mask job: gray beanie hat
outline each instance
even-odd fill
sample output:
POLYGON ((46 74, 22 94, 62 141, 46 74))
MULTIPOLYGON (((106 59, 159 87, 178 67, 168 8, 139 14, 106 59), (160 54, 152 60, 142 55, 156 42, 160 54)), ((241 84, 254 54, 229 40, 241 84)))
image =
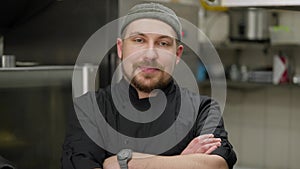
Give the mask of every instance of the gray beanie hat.
POLYGON ((139 4, 130 9, 128 14, 127 14, 121 27, 121 32, 122 34, 126 27, 127 26, 133 21, 144 18, 157 19, 166 23, 172 27, 176 33, 177 35, 178 40, 182 39, 181 31, 182 33, 182 27, 180 22, 174 11, 167 7, 157 3, 142 3, 144 4, 139 4))

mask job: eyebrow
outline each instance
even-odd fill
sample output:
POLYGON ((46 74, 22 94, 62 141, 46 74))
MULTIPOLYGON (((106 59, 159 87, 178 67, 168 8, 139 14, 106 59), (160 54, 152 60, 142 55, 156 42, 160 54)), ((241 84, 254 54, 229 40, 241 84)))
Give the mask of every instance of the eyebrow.
POLYGON ((159 37, 160 39, 167 38, 172 39, 172 40, 177 38, 173 37, 172 37, 165 35, 163 35, 159 37))
POLYGON ((127 36, 130 37, 137 35, 146 36, 144 33, 138 32, 132 32, 127 36))
MULTIPOLYGON (((146 34, 141 32, 132 32, 127 36, 129 37, 136 36, 134 35, 146 36, 146 34)), ((177 38, 166 35, 162 35, 158 37, 160 38, 159 39, 167 38, 171 39, 175 39, 174 38, 176 39, 177 38)))

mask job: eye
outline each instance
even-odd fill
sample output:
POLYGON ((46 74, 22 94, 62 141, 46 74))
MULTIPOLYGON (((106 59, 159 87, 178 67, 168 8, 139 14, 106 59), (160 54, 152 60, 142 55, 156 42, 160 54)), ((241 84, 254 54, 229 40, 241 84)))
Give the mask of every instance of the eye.
POLYGON ((143 43, 144 41, 144 39, 140 38, 135 38, 134 41, 138 43, 143 43))
POLYGON ((163 46, 169 46, 169 43, 165 41, 162 41, 158 43, 160 44, 158 45, 163 46))

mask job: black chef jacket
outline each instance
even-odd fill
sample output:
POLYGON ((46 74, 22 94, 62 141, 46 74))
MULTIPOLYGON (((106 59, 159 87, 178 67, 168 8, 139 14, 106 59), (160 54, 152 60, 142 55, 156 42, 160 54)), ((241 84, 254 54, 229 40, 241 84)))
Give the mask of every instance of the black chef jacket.
MULTIPOLYGON (((137 109, 143 111, 149 109, 150 103, 148 98, 140 99, 138 97, 138 93, 126 80, 122 79, 118 84, 99 90, 96 94, 96 99, 102 114, 110 125, 112 127, 117 131, 128 136, 140 138, 144 138, 157 135, 170 127, 177 117, 180 105, 181 93, 177 84, 173 80, 164 88, 162 90, 166 96, 167 100, 167 105, 164 112, 160 116, 160 117, 151 122, 143 124, 134 122, 127 119, 120 114, 115 107, 112 99, 111 92, 112 89, 120 93, 127 90, 129 84, 129 96, 131 104, 137 109)), ((65 140, 63 145, 62 158, 62 169, 84 169, 101 168, 105 159, 111 156, 115 155, 103 149, 93 142, 84 131, 79 122, 73 109, 69 115, 68 124, 65 140)), ((200 102, 195 123, 190 131, 176 146, 161 154, 170 156, 174 155, 178 155, 185 149, 192 139, 200 135, 200 133, 208 116, 209 111, 213 110, 220 112, 218 104, 208 97, 195 95, 187 90, 184 90, 187 97, 200 97, 200 102)), ((228 135, 224 127, 223 119, 220 117, 220 121, 213 133, 216 138, 221 138, 221 146, 211 153, 223 157, 226 161, 230 169, 232 169, 237 160, 236 155, 231 144, 228 142, 228 135)), ((90 92, 77 99, 92 102, 90 95, 95 93, 90 92)))

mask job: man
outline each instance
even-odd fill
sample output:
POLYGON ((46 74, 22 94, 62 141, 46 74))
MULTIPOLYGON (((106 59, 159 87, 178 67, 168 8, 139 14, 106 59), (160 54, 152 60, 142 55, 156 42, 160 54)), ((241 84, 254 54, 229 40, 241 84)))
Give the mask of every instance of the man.
MULTIPOLYGON (((162 5, 154 3, 138 4, 130 10, 121 27, 121 38, 117 40, 118 57, 122 60, 123 79, 118 83, 96 92, 96 102, 107 123, 115 130, 130 137, 145 138, 158 135, 171 127, 174 122, 179 119, 179 124, 174 131, 175 139, 181 128, 189 130, 178 143, 158 155, 147 154, 141 150, 151 147, 159 146, 159 142, 163 143, 167 140, 160 140, 154 144, 150 143, 141 148, 137 145, 123 146, 119 153, 111 153, 109 148, 117 146, 111 142, 117 138, 106 140, 104 147, 98 144, 101 139, 107 139, 103 131, 98 134, 87 131, 86 127, 82 128, 81 124, 86 124, 86 119, 91 122, 92 129, 101 130, 97 123, 97 114, 92 116, 86 112, 84 107, 89 107, 92 101, 92 94, 89 93, 79 98, 81 105, 75 104, 75 111, 83 112, 82 116, 77 114, 80 124, 73 112, 70 117, 69 125, 63 149, 62 166, 66 169, 70 168, 83 169, 95 168, 114 169, 142 169, 146 168, 153 169, 221 169, 232 168, 236 161, 236 156, 229 141, 221 117, 212 134, 204 134, 206 120, 210 118, 210 112, 214 112, 220 115, 220 111, 216 102, 207 97, 199 96, 187 90, 181 89, 171 75, 179 62, 184 48, 180 43, 181 38, 181 25, 175 13, 170 9, 162 5), (152 121, 138 122, 126 119, 126 114, 121 114, 122 109, 126 109, 126 105, 131 105, 139 112, 140 120, 146 115, 155 114, 157 109, 151 109, 160 104, 162 94, 166 97, 166 101, 163 113, 152 121), (192 113, 195 117, 193 124, 180 116, 182 106, 184 114, 192 113), (158 102, 151 102, 148 100, 158 98, 158 102), (113 97, 122 100, 116 103, 113 97), (117 109, 122 103, 125 107, 117 109), (160 89, 161 93, 154 89, 160 89)), ((133 113, 133 108, 126 113, 133 113)))

